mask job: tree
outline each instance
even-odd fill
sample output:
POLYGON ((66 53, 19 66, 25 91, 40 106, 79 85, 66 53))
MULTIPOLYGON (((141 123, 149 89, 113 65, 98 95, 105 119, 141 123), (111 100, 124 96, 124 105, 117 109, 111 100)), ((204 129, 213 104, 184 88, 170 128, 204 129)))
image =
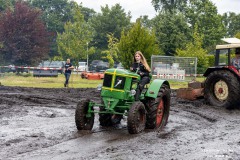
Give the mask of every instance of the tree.
POLYGON ((156 11, 167 12, 173 13, 174 12, 177 10, 181 12, 183 11, 186 6, 186 5, 188 2, 188 0, 152 0, 152 3, 156 11))
POLYGON ((239 39, 240 39, 240 31, 237 33, 236 33, 235 37, 239 39))
POLYGON ((58 33, 57 39, 58 49, 62 59, 63 58, 65 59, 70 58, 75 59, 76 64, 80 59, 85 59, 87 58, 87 54, 92 53, 93 49, 94 48, 90 48, 89 52, 87 52, 88 43, 92 40, 93 30, 88 23, 84 20, 84 16, 81 14, 80 7, 76 5, 73 10, 73 22, 67 22, 64 27, 65 31, 62 33, 58 33))
POLYGON ((203 0, 205 1, 199 0, 190 1, 190 3, 189 3, 185 13, 186 17, 189 20, 187 21, 192 29, 193 32, 195 24, 199 25, 198 26, 198 30, 199 34, 204 35, 203 42, 203 48, 211 48, 209 49, 215 48, 215 45, 220 42, 221 38, 223 38, 225 34, 225 30, 222 21, 221 17, 218 13, 217 11, 217 7, 209 0, 203 0))
POLYGON ((22 2, 16 2, 15 6, 13 11, 8 10, 2 14, 4 15, 0 17, 0 42, 3 46, 0 49, 0 53, 6 62, 17 65, 26 65, 24 64, 33 65, 39 63, 43 58, 47 56, 49 50, 48 35, 43 22, 40 18, 41 12, 38 10, 30 8, 26 3, 22 2))
POLYGON ((120 5, 121 4, 117 4, 110 9, 107 4, 105 7, 101 7, 101 12, 103 13, 100 13, 93 17, 91 21, 91 26, 97 31, 93 39, 94 44, 93 44, 95 47, 100 49, 103 50, 107 49, 108 44, 108 40, 107 35, 110 33, 114 34, 114 36, 118 39, 120 39, 121 31, 125 28, 129 27, 130 25, 130 18, 131 18, 129 14, 127 15, 124 11, 120 5))
POLYGON ((96 12, 92 9, 85 7, 84 7, 80 5, 80 9, 82 14, 84 15, 84 19, 87 23, 90 19, 92 19, 95 14, 96 16, 96 12))
POLYGON ((133 58, 135 52, 139 50, 143 53, 149 64, 151 59, 151 55, 153 54, 157 55, 161 53, 156 42, 158 42, 157 41, 154 30, 150 30, 147 28, 143 27, 140 20, 137 20, 137 21, 130 30, 131 31, 122 31, 121 38, 118 45, 119 52, 118 56, 120 61, 123 65, 125 68, 129 68, 131 66, 133 58))
POLYGON ((184 48, 187 43, 191 37, 190 30, 188 25, 186 22, 186 20, 182 14, 170 14, 168 11, 167 13, 163 13, 156 16, 153 20, 153 25, 156 31, 156 36, 158 40, 159 46, 163 51, 166 55, 175 55, 176 53, 176 49, 179 48, 184 48))
POLYGON ((202 48, 203 35, 201 35, 196 31, 198 31, 198 27, 196 24, 195 27, 193 35, 193 42, 191 42, 187 44, 185 49, 177 49, 177 52, 178 56, 183 57, 196 57, 198 58, 197 71, 199 73, 204 73, 208 66, 208 61, 207 52, 206 50, 202 48))
POLYGON ((73 18, 72 13, 71 15, 73 6, 77 5, 77 3, 72 1, 69 2, 68 0, 28 0, 32 6, 37 8, 41 9, 43 13, 42 16, 43 21, 46 23, 47 29, 50 33, 51 31, 51 49, 49 54, 51 58, 58 55, 56 39, 57 33, 61 33, 64 31, 64 27, 65 23, 72 20, 73 18))
POLYGON ((232 13, 234 12, 230 12, 228 13, 224 13, 222 17, 223 17, 223 22, 226 29, 227 30, 226 35, 228 37, 232 37, 238 32, 240 32, 240 14, 232 13))
MULTIPOLYGON (((212 49, 220 40, 225 34, 225 30, 222 21, 221 17, 217 12, 217 7, 209 0, 153 0, 152 2, 153 4, 156 9, 162 11, 159 13, 170 13, 170 15, 174 16, 179 14, 180 13, 182 14, 186 21, 185 22, 190 25, 189 26, 191 30, 191 32, 193 32, 195 24, 199 25, 198 26, 198 31, 199 33, 204 35, 203 43, 203 47, 208 49, 212 49)), ((177 23, 173 23, 173 25, 178 25, 177 23)))
POLYGON ((8 9, 13 10, 15 2, 15 0, 0 0, 0 12, 5 11, 5 9, 8 9))
POLYGON ((108 61, 109 62, 109 66, 110 68, 114 67, 114 63, 115 61, 118 57, 117 52, 118 54, 117 42, 118 44, 118 39, 113 36, 115 35, 111 34, 109 34, 107 35, 108 39, 108 50, 103 51, 102 54, 106 54, 106 57, 105 57, 108 61))

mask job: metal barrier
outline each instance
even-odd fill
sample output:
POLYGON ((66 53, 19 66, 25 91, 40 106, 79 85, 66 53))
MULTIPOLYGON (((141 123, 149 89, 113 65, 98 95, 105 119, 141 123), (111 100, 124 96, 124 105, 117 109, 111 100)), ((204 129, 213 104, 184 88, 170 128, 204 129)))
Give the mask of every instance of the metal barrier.
POLYGON ((151 63, 152 73, 153 77, 157 78, 170 80, 170 79, 174 80, 185 81, 191 81, 191 80, 196 78, 197 74, 196 75, 197 69, 197 58, 195 57, 182 57, 168 56, 152 55, 151 58, 151 63))

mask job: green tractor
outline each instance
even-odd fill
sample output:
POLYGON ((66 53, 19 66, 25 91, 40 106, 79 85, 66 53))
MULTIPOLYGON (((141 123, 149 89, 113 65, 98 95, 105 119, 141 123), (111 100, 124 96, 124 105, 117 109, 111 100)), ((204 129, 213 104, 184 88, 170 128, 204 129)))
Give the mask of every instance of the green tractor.
POLYGON ((100 104, 93 102, 88 99, 82 99, 77 105, 75 113, 75 119, 76 125, 78 130, 90 130, 93 128, 94 120, 95 113, 98 113, 99 117, 100 125, 105 127, 115 125, 116 121, 114 121, 114 117, 120 117, 119 124, 123 115, 127 116, 127 126, 129 134, 137 134, 145 129, 162 129, 167 123, 169 115, 170 107, 170 86, 168 81, 157 79, 151 80, 149 85, 148 83, 142 91, 140 96, 139 101, 135 101, 134 97, 139 80, 140 82, 140 77, 137 73, 122 69, 113 69, 105 70, 103 84, 101 88, 101 102, 100 104))

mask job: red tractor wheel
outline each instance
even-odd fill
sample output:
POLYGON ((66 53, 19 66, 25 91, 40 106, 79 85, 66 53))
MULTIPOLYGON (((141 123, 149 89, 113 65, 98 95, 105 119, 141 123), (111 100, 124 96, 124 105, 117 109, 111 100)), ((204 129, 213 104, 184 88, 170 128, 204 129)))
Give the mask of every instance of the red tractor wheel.
POLYGON ((239 103, 240 91, 240 83, 238 79, 234 74, 229 71, 225 70, 221 70, 217 71, 214 71, 208 75, 204 85, 204 97, 207 103, 208 103, 214 106, 223 107, 229 108, 235 106, 239 103))
MULTIPOLYGON (((88 99, 87 99, 80 101, 77 105, 77 107, 75 113, 75 122, 78 130, 91 130, 93 128, 94 120, 94 113, 90 113, 90 115, 88 115, 89 104, 90 100, 88 99)), ((93 108, 92 109, 93 111, 93 108)))
POLYGON ((145 129, 146 117, 146 111, 143 103, 139 101, 137 101, 132 104, 130 109, 128 113, 128 118, 127 122, 128 128, 128 132, 131 134, 136 134, 144 130, 145 129))
POLYGON ((159 96, 155 99, 153 99, 149 100, 148 105, 148 112, 147 117, 146 128, 151 129, 162 129, 167 123, 169 115, 170 107, 170 90, 168 86, 164 84, 163 84, 160 89, 158 95, 159 96))

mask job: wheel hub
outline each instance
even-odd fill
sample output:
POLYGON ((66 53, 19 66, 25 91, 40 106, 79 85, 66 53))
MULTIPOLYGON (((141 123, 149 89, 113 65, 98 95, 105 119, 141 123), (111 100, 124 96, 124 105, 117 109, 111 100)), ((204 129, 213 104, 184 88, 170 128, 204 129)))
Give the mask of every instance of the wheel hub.
POLYGON ((226 82, 221 80, 217 82, 216 82, 214 86, 214 93, 217 99, 221 101, 223 101, 227 99, 229 93, 228 88, 228 86, 226 82))

